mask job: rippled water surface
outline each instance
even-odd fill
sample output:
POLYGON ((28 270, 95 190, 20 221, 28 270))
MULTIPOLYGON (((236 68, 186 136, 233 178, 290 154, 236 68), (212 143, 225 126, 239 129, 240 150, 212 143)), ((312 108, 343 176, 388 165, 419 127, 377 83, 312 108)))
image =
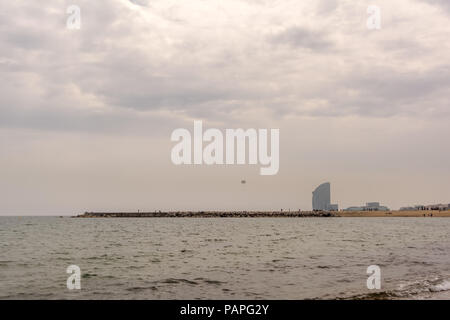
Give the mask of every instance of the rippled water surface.
POLYGON ((317 298, 448 298, 450 287, 450 219, 446 218, 197 218, 85 219, 46 217, 0 217, 0 299, 229 299, 294 299, 317 298), (380 266, 382 271, 382 290, 371 291, 366 288, 367 267, 374 264, 380 266), (66 286, 66 268, 73 264, 78 265, 82 271, 81 290, 69 291, 66 286))

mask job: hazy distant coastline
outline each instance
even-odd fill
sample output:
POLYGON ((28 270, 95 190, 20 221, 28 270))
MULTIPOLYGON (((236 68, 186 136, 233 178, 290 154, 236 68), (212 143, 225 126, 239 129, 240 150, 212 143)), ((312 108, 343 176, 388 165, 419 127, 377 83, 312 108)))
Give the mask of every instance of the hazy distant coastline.
POLYGON ((147 212, 86 212, 75 217, 79 218, 154 218, 158 217, 203 218, 234 218, 257 217, 278 217, 282 218, 303 217, 450 217, 450 210, 445 211, 359 211, 353 212, 341 211, 337 212, 327 211, 181 211, 165 212, 161 211, 147 212))

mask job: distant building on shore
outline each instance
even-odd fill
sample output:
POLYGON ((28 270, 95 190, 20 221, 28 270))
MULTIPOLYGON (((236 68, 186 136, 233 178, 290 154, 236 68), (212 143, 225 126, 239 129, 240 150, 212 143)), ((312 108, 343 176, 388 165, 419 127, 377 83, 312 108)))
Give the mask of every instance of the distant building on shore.
POLYGON ((400 207, 399 211, 417 211, 420 210, 416 207, 418 206, 414 207, 408 206, 410 207, 400 207))
POLYGON ((389 211, 390 209, 388 207, 379 205, 379 202, 369 202, 364 206, 353 206, 343 210, 346 211, 389 211))
POLYGON ((331 199, 330 184, 331 183, 327 182, 320 185, 313 191, 312 196, 312 205, 313 211, 338 211, 338 205, 336 204, 331 204, 331 199))
POLYGON ((442 211, 449 210, 450 208, 450 204, 436 204, 432 205, 427 205, 424 210, 437 210, 442 211))
POLYGON ((432 205, 417 205, 413 207, 411 206, 406 207, 402 207, 401 206, 400 211, 411 211, 430 210, 436 210, 443 211, 450 210, 450 204, 436 204, 432 205))
POLYGON ((327 211, 336 211, 340 210, 338 208, 338 204, 329 204, 327 208, 327 211))
POLYGON ((331 196, 330 189, 330 184, 331 183, 327 182, 320 185, 313 191, 312 196, 312 205, 313 211, 319 211, 319 210, 323 211, 327 210, 327 209, 331 202, 330 201, 331 196))

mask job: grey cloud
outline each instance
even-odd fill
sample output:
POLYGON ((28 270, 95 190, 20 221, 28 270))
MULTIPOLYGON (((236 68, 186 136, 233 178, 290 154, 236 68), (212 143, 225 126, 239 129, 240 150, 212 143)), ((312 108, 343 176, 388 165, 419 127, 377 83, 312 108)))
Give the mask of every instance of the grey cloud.
POLYGON ((318 6, 317 6, 319 15, 320 14, 329 14, 333 12, 337 9, 338 5, 338 1, 336 0, 322 0, 318 2, 318 6))
POLYGON ((132 3, 140 6, 148 6, 149 4, 149 0, 128 0, 132 3))
POLYGON ((419 1, 428 3, 429 4, 434 5, 442 9, 448 13, 450 14, 450 1, 446 0, 419 0, 419 1))
POLYGON ((325 34, 317 31, 310 30, 300 27, 291 27, 271 37, 271 42, 278 45, 283 44, 289 45, 293 47, 299 47, 309 49, 316 51, 321 51, 328 50, 333 47, 332 43, 326 38, 325 34))
POLYGON ((357 85, 364 89, 364 94, 374 94, 375 96, 382 97, 387 100, 392 102, 401 101, 415 100, 425 96, 431 95, 442 89, 446 89, 450 87, 450 66, 442 66, 442 67, 430 70, 426 72, 418 72, 402 73, 394 72, 388 69, 362 76, 352 80, 354 84, 357 83, 357 85))
POLYGON ((170 133, 170 128, 174 128, 182 126, 183 122, 172 117, 157 115, 139 115, 131 113, 121 112, 114 112, 102 113, 85 111, 79 112, 50 108, 40 108, 40 110, 32 111, 26 109, 16 108, 3 108, 0 113, 0 126, 6 128, 21 128, 41 130, 92 133, 104 133, 117 135, 136 134, 150 134, 153 136, 162 136, 167 137, 170 133))
MULTIPOLYGON (((424 72, 405 71, 401 65, 372 67, 355 54, 341 49, 333 41, 332 30, 314 30, 301 26, 292 26, 258 42, 258 37, 248 38, 232 35, 233 42, 219 39, 215 42, 198 34, 180 30, 178 25, 171 29, 158 30, 157 26, 134 24, 119 1, 110 4, 81 2, 82 14, 82 28, 78 31, 66 31, 63 19, 55 17, 55 12, 26 4, 27 11, 18 5, 8 11, 8 16, 18 15, 18 21, 28 21, 27 24, 0 24, 1 40, 0 73, 6 84, 1 90, 1 106, 2 126, 26 126, 59 130, 103 130, 120 131, 133 130, 133 123, 143 127, 146 120, 152 123, 152 116, 143 114, 173 113, 175 118, 154 116, 158 122, 166 121, 172 123, 178 119, 195 117, 220 121, 240 121, 239 113, 256 109, 272 113, 275 118, 297 114, 318 117, 337 117, 351 115, 374 117, 386 117, 398 114, 417 115, 446 115, 448 108, 444 101, 448 93, 450 74, 448 65, 443 64, 441 68, 428 68, 424 72), (150 35, 152 47, 146 48, 140 42, 140 37, 128 38, 140 34, 150 35), (331 58, 330 68, 322 68, 326 58, 331 58), (37 17, 25 15, 36 10, 43 14, 37 17), (96 103, 106 107, 98 114, 96 103), (75 93, 67 94, 67 88, 74 88, 75 93), (170 36, 176 40, 168 43, 170 36), (324 54, 324 60, 316 58, 324 54)), ((427 57, 431 51, 422 47, 419 42, 405 40, 401 37, 380 41, 379 49, 387 59, 398 53, 407 59, 427 57)), ((327 2, 329 10, 334 8, 333 2, 327 2)), ((61 9, 62 18, 66 12, 61 9)))
POLYGON ((308 95, 299 95, 292 100, 286 99, 285 104, 278 107, 278 116, 288 117, 293 114, 302 116, 325 117, 337 117, 357 115, 364 117, 376 117, 381 118, 402 115, 420 118, 434 116, 446 117, 450 116, 447 99, 443 98, 450 94, 450 66, 444 66, 423 72, 399 72, 393 69, 376 67, 369 69, 354 70, 343 77, 339 77, 322 86, 321 90, 317 92, 312 92, 308 95), (314 109, 307 106, 312 101, 321 101, 314 109))

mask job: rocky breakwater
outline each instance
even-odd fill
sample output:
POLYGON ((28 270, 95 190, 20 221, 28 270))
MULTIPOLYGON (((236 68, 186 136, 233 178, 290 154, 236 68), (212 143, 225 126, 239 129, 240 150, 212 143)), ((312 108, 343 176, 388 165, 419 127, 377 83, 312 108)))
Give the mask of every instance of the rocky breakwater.
POLYGON ((338 217, 336 213, 324 211, 314 211, 316 212, 308 211, 172 211, 168 212, 158 211, 152 212, 86 212, 75 217, 80 218, 145 218, 168 217, 178 217, 185 218, 189 217, 196 218, 214 218, 225 217, 234 218, 257 217, 338 217))

